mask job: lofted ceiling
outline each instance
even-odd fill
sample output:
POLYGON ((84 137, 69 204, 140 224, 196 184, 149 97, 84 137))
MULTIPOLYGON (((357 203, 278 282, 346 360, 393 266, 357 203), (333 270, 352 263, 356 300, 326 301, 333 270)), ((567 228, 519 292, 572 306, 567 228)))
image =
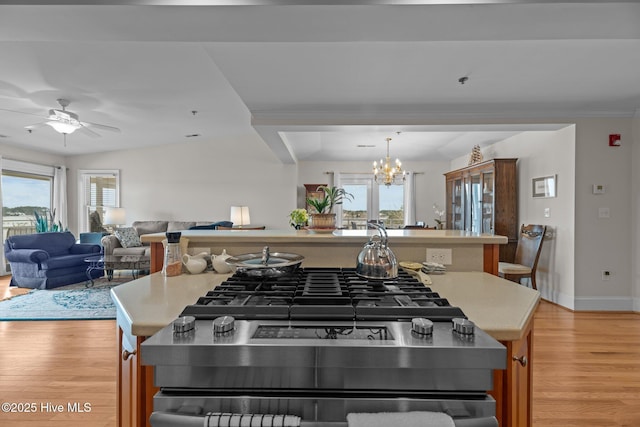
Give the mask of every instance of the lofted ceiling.
POLYGON ((519 121, 580 117, 632 117, 640 108, 640 86, 636 83, 640 64, 640 2, 625 1, 444 1, 382 0, 308 1, 265 0, 184 2, 161 0, 77 2, 72 5, 2 0, 0 6, 0 143, 64 155, 74 155, 192 141, 223 142, 248 133, 261 138, 284 164, 302 160, 373 160, 384 155, 386 138, 391 136, 391 155, 416 160, 448 160, 468 153, 474 144, 484 146, 526 130, 555 130, 563 124, 518 125, 519 121), (81 120, 121 128, 120 134, 96 129, 100 139, 79 131, 67 136, 66 147, 61 136, 49 127, 35 128, 30 134, 24 127, 41 121, 50 108, 58 108, 57 98, 65 98, 81 120))

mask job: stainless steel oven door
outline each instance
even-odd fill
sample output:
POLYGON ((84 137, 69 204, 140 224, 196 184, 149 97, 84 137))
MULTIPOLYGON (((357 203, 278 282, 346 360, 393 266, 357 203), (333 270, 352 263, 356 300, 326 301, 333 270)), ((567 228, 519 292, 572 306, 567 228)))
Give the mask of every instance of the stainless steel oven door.
POLYGON ((495 401, 489 396, 470 395, 466 396, 462 393, 456 396, 436 395, 428 395, 404 397, 360 395, 356 393, 341 393, 335 396, 319 396, 296 392, 294 396, 281 393, 266 393, 262 395, 214 395, 193 391, 173 392, 160 391, 154 398, 154 412, 150 419, 152 427, 161 427, 204 426, 204 415, 209 412, 218 412, 252 414, 271 414, 294 415, 301 417, 303 427, 347 427, 346 417, 349 413, 396 412, 425 411, 446 413, 452 417, 456 427, 498 427, 495 415, 495 401))

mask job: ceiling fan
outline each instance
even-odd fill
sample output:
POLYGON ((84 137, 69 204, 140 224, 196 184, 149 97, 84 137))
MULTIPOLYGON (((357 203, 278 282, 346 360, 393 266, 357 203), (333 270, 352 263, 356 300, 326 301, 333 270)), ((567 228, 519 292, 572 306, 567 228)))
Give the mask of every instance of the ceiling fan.
POLYGON ((26 126, 27 131, 32 132, 34 129, 48 125, 59 133, 64 134, 66 143, 66 135, 70 134, 78 130, 83 132, 92 137, 102 137, 98 134, 89 128, 94 128, 116 132, 120 132, 120 129, 115 127, 96 123, 80 121, 79 116, 75 113, 65 109, 71 103, 68 99, 57 99, 57 101, 63 109, 49 109, 49 116, 42 116, 37 114, 5 109, 1 110, 42 117, 47 120, 42 122, 26 126))

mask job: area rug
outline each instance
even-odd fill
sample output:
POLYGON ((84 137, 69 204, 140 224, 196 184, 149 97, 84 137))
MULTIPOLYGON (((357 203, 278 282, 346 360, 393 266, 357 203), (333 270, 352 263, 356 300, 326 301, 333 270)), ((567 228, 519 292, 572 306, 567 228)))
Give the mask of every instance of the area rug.
POLYGON ((95 280, 93 286, 87 287, 85 282, 48 290, 32 290, 25 294, 15 296, 11 299, 0 302, 0 321, 15 320, 90 320, 115 319, 116 311, 115 306, 110 296, 110 288, 131 280, 130 276, 123 277, 115 277, 112 281, 102 278, 95 280))

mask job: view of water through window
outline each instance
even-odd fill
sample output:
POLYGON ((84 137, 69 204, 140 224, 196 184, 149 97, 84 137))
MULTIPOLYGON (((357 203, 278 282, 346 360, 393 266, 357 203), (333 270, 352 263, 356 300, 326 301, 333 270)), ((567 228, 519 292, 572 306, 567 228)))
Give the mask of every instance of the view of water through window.
POLYGON ((14 173, 3 171, 2 178, 3 233, 3 241, 8 235, 21 234, 29 234, 35 232, 35 211, 43 215, 49 215, 52 197, 51 178, 24 174, 14 173))

